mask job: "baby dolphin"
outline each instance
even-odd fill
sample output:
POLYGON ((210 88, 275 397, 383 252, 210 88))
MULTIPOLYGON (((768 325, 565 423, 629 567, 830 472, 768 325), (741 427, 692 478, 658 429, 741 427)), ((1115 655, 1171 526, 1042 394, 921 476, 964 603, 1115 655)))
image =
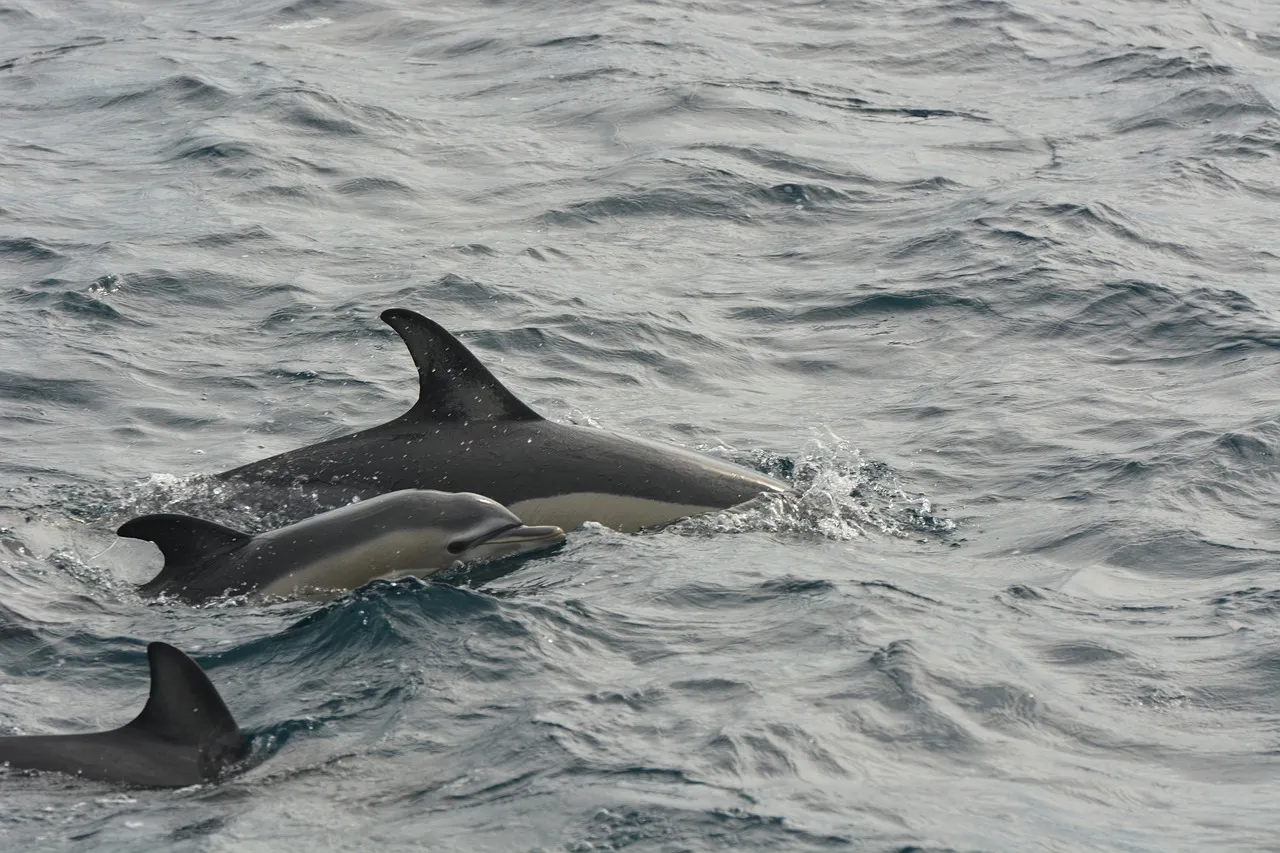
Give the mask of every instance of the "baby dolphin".
POLYGON ((423 490, 402 490, 362 501, 256 536, 195 517, 169 514, 145 515, 126 522, 117 531, 119 536, 155 542, 166 560, 158 576, 139 588, 143 594, 169 594, 193 604, 229 594, 259 593, 274 596, 287 596, 304 592, 351 590, 377 578, 428 575, 461 562, 493 559, 545 548, 565 540, 562 529, 550 526, 530 527, 499 503, 481 495, 423 490))
POLYGON ((182 787, 215 780, 248 755, 249 743, 204 672, 189 656, 169 645, 154 641, 147 648, 150 670, 150 695, 142 712, 131 723, 111 731, 86 734, 0 737, 0 766, 29 770, 54 771, 94 780, 146 787, 182 787))
POLYGON ((494 498, 531 524, 553 524, 569 531, 590 520, 627 532, 746 502, 763 492, 787 492, 787 485, 759 473, 658 442, 546 420, 508 390, 460 341, 434 321, 406 309, 389 309, 380 315, 403 339, 418 369, 419 400, 407 413, 384 424, 251 463, 217 475, 225 480, 281 486, 303 483, 330 505, 404 488, 434 488, 482 493, 494 498))

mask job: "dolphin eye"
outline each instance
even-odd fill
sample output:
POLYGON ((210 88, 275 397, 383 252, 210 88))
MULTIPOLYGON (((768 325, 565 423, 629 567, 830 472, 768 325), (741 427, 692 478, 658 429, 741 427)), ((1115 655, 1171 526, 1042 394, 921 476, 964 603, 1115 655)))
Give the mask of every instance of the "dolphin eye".
POLYGON ((447 549, 449 553, 457 555, 467 550, 469 543, 465 540, 455 540, 448 545, 447 549))

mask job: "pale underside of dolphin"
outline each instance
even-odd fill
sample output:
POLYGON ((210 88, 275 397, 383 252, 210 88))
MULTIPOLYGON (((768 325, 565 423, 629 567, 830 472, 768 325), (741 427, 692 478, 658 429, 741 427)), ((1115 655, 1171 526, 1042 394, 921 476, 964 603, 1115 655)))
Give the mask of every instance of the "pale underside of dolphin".
POLYGON ((195 662, 176 648, 163 643, 151 643, 148 648, 151 682, 150 694, 144 709, 132 722, 112 731, 85 734, 0 737, 0 765, 15 769, 59 772, 88 779, 145 787, 181 787, 216 780, 248 755, 249 743, 208 678, 195 662))
POLYGON ((133 518, 116 530, 119 536, 155 542, 166 560, 159 575, 139 588, 143 594, 172 596, 196 605, 222 596, 254 593, 269 596, 305 595, 314 598, 356 588, 375 579, 409 575, 424 577, 460 563, 491 560, 548 548, 565 540, 564 531, 554 526, 527 526, 505 507, 482 495, 421 490, 402 490, 355 503, 255 536, 206 520, 185 515, 159 514, 133 518))
POLYGON ((270 457, 217 475, 224 479, 288 486, 302 483, 332 504, 406 488, 475 492, 498 500, 529 524, 549 524, 571 531, 589 520, 628 532, 739 504, 766 492, 786 492, 786 485, 767 476, 675 447, 601 430, 551 422, 541 417, 499 382, 464 345, 436 322, 406 309, 389 309, 380 315, 403 339, 419 371, 419 400, 406 414, 380 426, 270 457))

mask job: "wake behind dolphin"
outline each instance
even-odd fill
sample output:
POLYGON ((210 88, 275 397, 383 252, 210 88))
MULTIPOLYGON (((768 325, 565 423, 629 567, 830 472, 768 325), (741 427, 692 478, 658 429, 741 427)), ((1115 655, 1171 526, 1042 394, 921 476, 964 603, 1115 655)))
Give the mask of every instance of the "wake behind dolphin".
POLYGON ((763 492, 784 492, 787 486, 766 476, 670 446, 604 431, 557 423, 544 419, 502 385, 461 342, 434 321, 406 309, 389 309, 380 315, 403 339, 419 371, 419 400, 407 413, 383 425, 270 457, 217 475, 222 479, 283 486, 304 484, 331 505, 402 489, 421 488, 480 493, 499 501, 530 524, 550 524, 569 531, 590 520, 628 532, 743 503, 763 492))
POLYGON ((197 663, 173 646, 157 642, 148 645, 151 685, 149 698, 141 713, 129 724, 111 731, 86 734, 0 737, 0 764, 15 769, 53 771, 95 780, 148 787, 183 787, 217 779, 248 754, 248 742, 216 690, 197 663))

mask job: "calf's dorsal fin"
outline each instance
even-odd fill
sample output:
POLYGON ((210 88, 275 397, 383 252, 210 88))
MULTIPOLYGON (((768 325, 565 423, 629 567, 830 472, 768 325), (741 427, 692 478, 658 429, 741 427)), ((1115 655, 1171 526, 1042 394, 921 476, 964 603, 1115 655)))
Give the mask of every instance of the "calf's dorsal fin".
POLYGON ((165 559, 165 570, 199 565, 210 558, 246 544, 253 538, 238 530, 196 517, 174 514, 154 514, 137 517, 126 522, 117 529, 117 535, 150 541, 157 545, 165 559))

